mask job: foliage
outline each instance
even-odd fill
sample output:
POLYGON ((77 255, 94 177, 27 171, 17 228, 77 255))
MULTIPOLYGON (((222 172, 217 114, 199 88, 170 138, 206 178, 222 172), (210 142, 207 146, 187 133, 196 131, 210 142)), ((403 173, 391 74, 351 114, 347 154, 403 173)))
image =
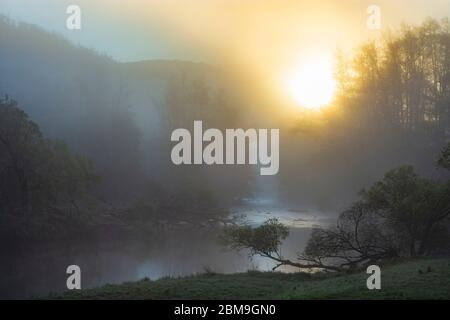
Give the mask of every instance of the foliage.
POLYGON ((271 219, 257 228, 246 226, 232 227, 225 231, 225 238, 231 248, 250 250, 250 255, 259 255, 278 262, 274 269, 282 265, 288 265, 300 268, 335 270, 352 269, 372 264, 381 260, 446 252, 450 246, 450 236, 448 228, 448 218, 450 214, 450 183, 419 177, 411 166, 403 166, 388 172, 381 181, 376 182, 369 190, 362 190, 360 199, 340 215, 335 227, 314 230, 303 253, 299 255, 298 261, 292 261, 281 256, 280 246, 288 234, 288 229, 275 219, 271 219))
POLYGON ((450 187, 448 183, 418 177, 411 166, 405 166, 389 171, 381 181, 375 183, 369 190, 361 192, 361 199, 350 208, 341 214, 336 227, 314 230, 303 255, 299 256, 301 260, 322 264, 325 268, 328 264, 338 265, 342 268, 354 268, 360 265, 367 265, 383 259, 387 259, 395 257, 414 256, 443 252, 450 246, 450 239, 446 221, 450 214, 450 187))
POLYGON ((415 139, 419 138, 428 141, 442 142, 447 139, 450 126, 450 111, 449 107, 450 91, 450 61, 449 57, 450 41, 450 25, 448 19, 440 21, 429 19, 419 26, 402 25, 400 31, 391 33, 385 37, 383 42, 370 42, 360 47, 351 61, 345 61, 342 56, 338 56, 338 67, 336 77, 338 81, 339 95, 338 101, 347 111, 348 118, 355 120, 354 124, 358 130, 363 131, 370 135, 387 133, 392 136, 395 130, 403 130, 403 136, 415 139))
POLYGON ((0 101, 0 163, 2 164, 0 174, 0 208, 9 209, 15 211, 31 212, 31 209, 44 209, 52 206, 67 205, 77 207, 76 201, 82 197, 96 178, 93 167, 89 160, 79 155, 74 155, 62 141, 50 141, 44 138, 37 124, 30 120, 25 112, 19 109, 16 102, 7 97, 0 101))
POLYGON ((387 173, 382 181, 378 182, 368 191, 362 193, 362 198, 372 212, 376 215, 385 220, 387 226, 397 237, 401 253, 408 253, 412 256, 429 252, 436 248, 429 247, 428 242, 431 236, 437 233, 440 225, 450 214, 450 187, 449 183, 418 177, 411 166, 405 166, 393 170, 387 173))
POLYGON ((450 140, 450 26, 447 19, 440 21, 429 19, 417 26, 404 25, 397 30, 388 31, 384 36, 361 45, 357 50, 345 55, 338 52, 336 61, 335 76, 337 83, 336 98, 333 104, 319 112, 323 126, 311 125, 319 134, 307 133, 308 126, 298 123, 307 129, 292 138, 291 147, 284 149, 286 159, 296 157, 289 162, 287 160, 280 175, 284 182, 280 185, 289 193, 290 200, 296 200, 302 194, 302 202, 311 201, 313 205, 327 211, 343 206, 353 199, 353 190, 372 182, 381 174, 401 164, 408 163, 424 173, 433 170, 434 160, 429 154, 437 154, 441 146, 450 140), (300 181, 314 181, 314 183, 297 183, 300 181), (306 153, 311 160, 303 161, 306 153), (297 153, 292 150, 302 150, 297 153))
MULTIPOLYGON (((34 25, 12 20, 0 14, 0 41, 3 45, 0 54, 0 61, 8 61, 8 68, 2 70, 2 84, 1 93, 14 92, 14 97, 21 103, 21 107, 33 120, 37 121, 43 132, 48 132, 54 138, 62 138, 73 150, 89 158, 95 165, 96 170, 103 178, 95 183, 95 191, 104 201, 120 203, 134 199, 144 180, 142 165, 152 164, 153 156, 150 161, 144 161, 141 139, 145 138, 138 128, 136 118, 145 118, 152 123, 159 123, 157 117, 151 117, 152 108, 148 108, 144 116, 140 111, 137 116, 131 112, 131 106, 138 104, 131 94, 133 78, 129 72, 130 64, 121 65, 108 56, 72 43, 65 38, 53 32, 48 32, 34 25)), ((152 89, 141 81, 137 86, 145 92, 152 89)), ((147 139, 146 146, 154 154, 155 147, 147 139)))
POLYGON ((289 234, 288 228, 282 224, 276 219, 269 219, 263 224, 255 228, 248 226, 233 226, 225 230, 223 241, 227 244, 236 249, 246 249, 250 250, 250 254, 254 255, 258 254, 266 257, 275 256, 281 259, 281 253, 280 248, 282 241, 286 239, 289 234))

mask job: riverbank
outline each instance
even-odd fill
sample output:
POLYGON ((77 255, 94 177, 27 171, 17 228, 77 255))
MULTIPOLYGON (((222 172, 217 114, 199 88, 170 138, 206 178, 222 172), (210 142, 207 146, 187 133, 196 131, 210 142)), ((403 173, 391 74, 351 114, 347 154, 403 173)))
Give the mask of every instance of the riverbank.
POLYGON ((450 299, 450 258, 426 259, 408 261, 382 267, 381 280, 381 290, 368 290, 366 286, 366 280, 368 276, 365 272, 350 274, 320 274, 259 272, 251 271, 246 273, 226 274, 218 274, 209 272, 199 275, 177 278, 163 278, 156 281, 145 279, 135 282, 124 283, 120 285, 106 285, 98 288, 69 292, 48 297, 52 299, 450 299))
MULTIPOLYGON (((204 273, 205 269, 226 274, 244 272, 249 269, 267 271, 272 269, 275 263, 267 259, 257 259, 249 260, 246 252, 225 249, 219 240, 221 226, 207 222, 200 224, 189 223, 188 220, 172 224, 160 224, 156 227, 146 224, 125 230, 119 226, 111 225, 95 228, 90 232, 76 236, 67 232, 67 236, 54 238, 60 232, 55 232, 51 239, 43 239, 39 241, 35 238, 26 237, 28 241, 4 240, 0 250, 0 271, 4 277, 0 281, 0 299, 26 299, 46 296, 51 292, 60 293, 66 290, 67 266, 75 264, 80 266, 82 273, 82 287, 86 289, 100 287, 106 284, 120 284, 126 281, 137 281, 145 277, 155 280, 166 277, 181 277, 204 273)), ((306 224, 309 220, 315 222, 314 217, 308 213, 304 216, 296 212, 284 212, 280 209, 258 207, 252 210, 247 207, 238 209, 232 213, 246 215, 250 223, 259 223, 257 218, 282 217, 287 223, 301 217, 306 224)), ((306 226, 295 225, 291 229, 290 235, 282 245, 283 252, 286 256, 295 257, 296 253, 302 250, 310 236, 311 229, 306 226)), ((47 228, 44 224, 41 234, 47 228)), ((241 221, 233 220, 233 224, 241 221)))

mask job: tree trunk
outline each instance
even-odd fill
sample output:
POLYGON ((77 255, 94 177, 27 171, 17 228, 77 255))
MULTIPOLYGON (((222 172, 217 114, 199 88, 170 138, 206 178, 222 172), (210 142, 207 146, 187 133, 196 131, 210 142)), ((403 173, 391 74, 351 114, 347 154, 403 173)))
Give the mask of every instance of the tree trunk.
POLYGON ((24 207, 26 215, 27 214, 30 213, 31 209, 30 203, 30 199, 29 188, 27 179, 23 179, 23 180, 21 183, 21 203, 23 209, 24 207))

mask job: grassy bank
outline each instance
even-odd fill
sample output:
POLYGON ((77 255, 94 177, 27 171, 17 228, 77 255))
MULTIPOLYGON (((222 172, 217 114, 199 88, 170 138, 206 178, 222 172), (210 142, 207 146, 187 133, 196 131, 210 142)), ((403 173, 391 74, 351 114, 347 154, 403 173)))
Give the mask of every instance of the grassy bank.
POLYGON ((267 272, 251 272, 227 275, 210 273, 182 278, 164 278, 156 281, 144 280, 116 285, 106 285, 99 288, 70 292, 59 295, 51 295, 50 298, 77 299, 450 299, 450 259, 426 259, 410 261, 382 267, 381 280, 381 290, 368 290, 366 286, 367 273, 359 273, 338 275, 324 274, 309 275, 304 273, 287 274, 267 272))

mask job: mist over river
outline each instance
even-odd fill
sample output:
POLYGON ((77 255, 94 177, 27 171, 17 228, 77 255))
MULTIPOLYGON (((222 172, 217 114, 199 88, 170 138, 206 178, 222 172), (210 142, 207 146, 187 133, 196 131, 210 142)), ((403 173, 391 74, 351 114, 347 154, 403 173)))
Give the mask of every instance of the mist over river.
MULTIPOLYGON (((4 243, 1 250, 0 281, 0 298, 20 298, 41 297, 53 292, 60 292, 66 290, 66 267, 73 264, 81 267, 81 288, 89 288, 109 284, 117 284, 128 281, 135 281, 147 278, 154 280, 165 276, 175 277, 201 273, 208 271, 224 273, 244 272, 248 270, 270 270, 275 265, 266 259, 256 258, 251 260, 246 252, 237 252, 224 248, 217 240, 218 229, 206 227, 193 227, 164 231, 157 239, 151 238, 145 241, 116 239, 107 241, 95 242, 78 239, 57 243, 35 244, 20 248, 8 248, 4 243)), ((285 256, 295 259, 297 253, 301 251, 309 237, 312 227, 328 225, 331 220, 324 215, 314 212, 284 208, 271 207, 264 203, 252 203, 245 206, 232 209, 231 213, 239 222, 257 225, 269 218, 277 217, 280 221, 290 227, 290 235, 283 245, 282 251, 285 256)), ((285 269, 279 271, 290 272, 285 269)))

